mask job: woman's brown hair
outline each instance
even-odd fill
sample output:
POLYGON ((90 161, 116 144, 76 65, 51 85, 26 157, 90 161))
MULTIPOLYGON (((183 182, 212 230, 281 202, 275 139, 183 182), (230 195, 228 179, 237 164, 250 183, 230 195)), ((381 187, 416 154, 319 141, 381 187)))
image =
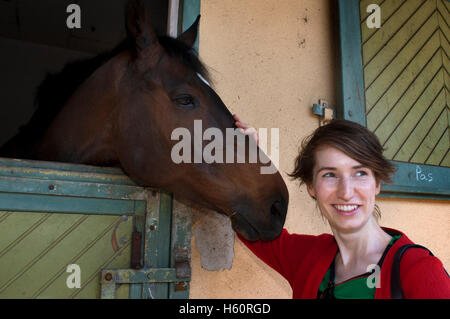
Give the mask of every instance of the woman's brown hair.
POLYGON ((288 175, 294 179, 299 179, 301 184, 312 185, 313 181, 313 171, 315 163, 315 155, 316 151, 319 147, 328 146, 335 147, 350 157, 372 170, 375 176, 377 183, 383 182, 388 183, 392 182, 391 176, 395 171, 393 164, 383 156, 383 148, 375 134, 370 131, 366 128, 357 123, 346 120, 334 120, 329 123, 316 129, 312 134, 303 140, 299 154, 296 159, 294 171, 288 175))

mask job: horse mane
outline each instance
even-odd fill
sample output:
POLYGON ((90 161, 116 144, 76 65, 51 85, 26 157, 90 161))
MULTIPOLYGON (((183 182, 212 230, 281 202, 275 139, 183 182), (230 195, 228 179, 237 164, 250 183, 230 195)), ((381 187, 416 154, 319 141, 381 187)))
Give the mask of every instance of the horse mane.
MULTIPOLYGON (((44 133, 45 129, 49 127, 52 122, 68 100, 81 84, 97 69, 120 52, 127 50, 133 50, 134 46, 130 38, 126 38, 110 51, 105 52, 93 57, 72 61, 65 65, 61 71, 57 73, 48 73, 36 90, 34 104, 36 109, 29 122, 18 129, 21 136, 31 134, 36 137, 40 134, 44 133)), ((159 36, 159 41, 168 54, 180 60, 182 63, 195 72, 200 74, 210 82, 210 77, 207 69, 204 64, 200 61, 195 50, 178 40, 167 36, 159 36)))

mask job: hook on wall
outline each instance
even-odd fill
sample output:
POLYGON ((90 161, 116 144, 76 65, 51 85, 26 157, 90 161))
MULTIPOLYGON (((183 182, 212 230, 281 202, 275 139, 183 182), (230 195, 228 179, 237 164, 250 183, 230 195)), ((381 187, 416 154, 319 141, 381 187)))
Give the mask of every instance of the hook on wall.
POLYGON ((319 103, 317 104, 313 104, 312 109, 313 114, 318 115, 319 119, 319 126, 325 125, 333 119, 335 118, 335 110, 333 107, 329 106, 327 101, 324 99, 319 99, 319 103))

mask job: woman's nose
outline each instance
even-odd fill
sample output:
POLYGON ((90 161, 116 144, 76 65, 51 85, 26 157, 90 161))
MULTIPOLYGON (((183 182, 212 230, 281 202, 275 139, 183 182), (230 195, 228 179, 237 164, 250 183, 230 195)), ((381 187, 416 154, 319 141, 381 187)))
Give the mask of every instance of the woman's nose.
POLYGON ((354 186, 350 178, 342 178, 339 183, 337 193, 338 197, 344 200, 350 200, 353 196, 354 190, 354 186))

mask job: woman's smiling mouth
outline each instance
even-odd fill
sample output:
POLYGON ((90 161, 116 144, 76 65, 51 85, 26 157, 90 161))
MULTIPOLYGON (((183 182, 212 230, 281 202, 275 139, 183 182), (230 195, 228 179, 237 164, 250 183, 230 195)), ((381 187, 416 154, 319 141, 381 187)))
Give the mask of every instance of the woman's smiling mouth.
POLYGON ((360 205, 352 204, 349 204, 345 205, 332 205, 335 209, 338 214, 345 216, 350 216, 356 214, 359 210, 360 205))

